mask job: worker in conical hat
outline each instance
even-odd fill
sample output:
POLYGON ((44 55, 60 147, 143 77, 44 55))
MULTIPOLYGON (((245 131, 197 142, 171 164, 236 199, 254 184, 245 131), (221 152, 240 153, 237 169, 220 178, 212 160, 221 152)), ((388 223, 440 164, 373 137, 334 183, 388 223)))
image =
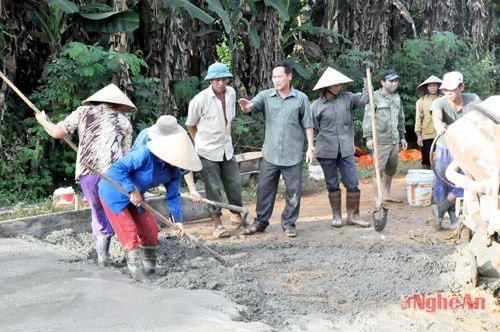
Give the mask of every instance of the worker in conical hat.
POLYGON ((112 164, 129 151, 132 140, 132 125, 124 113, 136 111, 136 107, 128 97, 114 84, 109 84, 83 101, 82 105, 57 124, 52 123, 43 111, 36 114, 37 121, 42 125, 49 135, 55 138, 65 138, 68 134, 78 131, 78 141, 77 162, 75 174, 76 181, 80 183, 81 189, 89 204, 92 217, 92 231, 96 238, 96 248, 99 267, 108 265, 110 240, 114 233, 101 205, 98 195, 98 185, 100 177, 83 167, 80 161, 88 164, 100 172, 105 173, 112 164))
POLYGON ((436 136, 436 132, 433 125, 431 112, 430 111, 432 102, 439 97, 439 87, 442 82, 442 80, 436 76, 432 75, 417 86, 417 91, 421 92, 422 96, 417 100, 416 104, 415 127, 415 132, 417 136, 417 144, 422 148, 422 169, 430 169, 430 161, 429 157, 430 153, 430 149, 433 141, 436 136))
POLYGON ((143 280, 146 276, 155 272, 156 262, 156 248, 158 236, 158 226, 154 214, 141 208, 141 203, 147 190, 162 184, 166 190, 165 200, 173 221, 178 227, 176 236, 183 236, 181 199, 179 190, 181 181, 180 169, 199 172, 202 168, 202 164, 186 131, 177 124, 177 120, 172 115, 167 115, 162 118, 161 126, 151 127, 149 133, 150 140, 134 149, 114 163, 105 175, 112 180, 127 192, 129 196, 125 195, 112 184, 104 180, 99 183, 99 195, 105 211, 116 233, 121 246, 126 255, 127 265, 132 277, 136 280, 143 280))
POLYGON ((342 90, 343 85, 353 80, 333 68, 328 67, 318 81, 312 90, 321 90, 321 96, 311 104, 311 108, 313 115, 315 142, 315 155, 324 172, 328 195, 333 215, 331 226, 336 227, 341 227, 345 224, 342 220, 341 203, 342 197, 338 175, 339 170, 347 192, 346 196, 347 224, 363 227, 369 227, 369 222, 363 220, 359 213, 360 198, 361 194, 358 185, 358 179, 354 157, 355 150, 353 117, 352 113, 355 108, 365 105, 369 101, 366 79, 362 93, 353 93, 342 90))

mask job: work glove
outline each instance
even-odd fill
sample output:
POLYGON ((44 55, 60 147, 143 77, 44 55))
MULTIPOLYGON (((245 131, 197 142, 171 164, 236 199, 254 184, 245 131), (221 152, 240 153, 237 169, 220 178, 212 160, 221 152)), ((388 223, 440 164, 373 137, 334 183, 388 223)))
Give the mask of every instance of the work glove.
POLYGON ((368 139, 370 140, 367 140, 366 145, 369 150, 374 150, 373 140, 372 139, 368 139))
POLYGON ((361 63, 360 69, 363 78, 366 78, 366 68, 370 68, 372 72, 375 66, 375 65, 372 61, 368 60, 366 60, 361 63))

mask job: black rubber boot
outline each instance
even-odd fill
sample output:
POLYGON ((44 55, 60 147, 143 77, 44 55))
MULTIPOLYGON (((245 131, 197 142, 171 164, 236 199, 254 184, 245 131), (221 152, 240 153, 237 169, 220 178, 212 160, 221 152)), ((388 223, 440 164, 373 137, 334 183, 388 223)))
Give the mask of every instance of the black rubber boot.
POLYGON ((140 251, 140 254, 142 262, 144 274, 149 275, 155 273, 156 265, 156 261, 157 257, 156 252, 156 246, 141 246, 139 247, 140 251))
MULTIPOLYGON (((441 230, 443 229, 442 224, 442 220, 445 213, 453 207, 454 207, 455 203, 447 199, 445 199, 442 203, 433 206, 433 212, 435 221, 435 225, 437 230, 441 230)), ((451 221, 451 217, 450 215, 450 219, 451 221)))
POLYGON ((362 219, 359 213, 360 197, 360 192, 347 192, 346 200, 347 216, 347 225, 356 225, 362 227, 369 227, 370 223, 362 219))
POLYGON ((448 212, 450 219, 450 228, 452 229, 456 229, 459 225, 459 219, 457 215, 456 214, 455 206, 454 206, 448 210, 448 212))
POLYGON ((333 219, 331 225, 333 227, 341 227, 343 226, 341 210, 341 198, 342 200, 341 191, 339 190, 337 191, 328 193, 329 200, 333 215, 333 219))
POLYGON ((95 246, 98 258, 97 259, 97 263, 99 267, 104 267, 108 266, 110 261, 109 254, 109 250, 110 246, 111 236, 105 235, 99 235, 97 236, 96 237, 95 246))
POLYGON ((143 268, 139 251, 139 249, 137 248, 126 252, 126 256, 127 266, 130 272, 132 278, 137 281, 143 281, 145 280, 145 276, 143 270, 143 268))

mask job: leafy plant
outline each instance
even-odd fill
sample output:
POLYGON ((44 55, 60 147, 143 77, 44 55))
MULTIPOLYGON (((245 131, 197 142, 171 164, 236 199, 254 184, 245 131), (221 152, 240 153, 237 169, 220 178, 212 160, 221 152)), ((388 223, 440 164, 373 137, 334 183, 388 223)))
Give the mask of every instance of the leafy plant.
MULTIPOLYGON (((47 66, 47 83, 39 87, 29 98, 41 109, 45 110, 54 123, 60 121, 81 104, 82 100, 111 82, 114 76, 124 68, 127 68, 133 85, 133 91, 128 92, 130 97, 139 110, 130 116, 133 124, 137 125, 154 123, 158 116, 165 113, 164 90, 159 79, 146 77, 140 73, 148 67, 139 54, 134 54, 105 51, 100 45, 88 45, 72 42, 47 66)), ((31 115, 22 120, 22 128, 28 128, 18 133, 13 130, 10 144, 2 150, 0 162, 0 175, 3 180, 0 184, 0 204, 20 200, 32 201, 50 195, 56 187, 74 185, 75 152, 68 148, 64 142, 50 138, 31 115)))
POLYGON ((466 92, 473 92, 484 98, 494 93, 496 77, 493 72, 492 60, 488 54, 482 54, 480 58, 476 58, 472 45, 469 39, 465 37, 459 37, 450 32, 435 32, 430 39, 410 39, 405 41, 401 50, 393 53, 379 71, 394 68, 400 76, 398 91, 403 103, 407 128, 407 132, 412 133, 415 119, 415 103, 418 98, 416 91, 417 85, 431 75, 442 77, 448 71, 460 71, 464 76, 466 92))
POLYGON ((187 116, 187 111, 189 102, 201 89, 202 81, 198 78, 194 76, 189 77, 179 81, 174 84, 173 90, 173 94, 176 99, 179 109, 183 110, 181 116, 187 116))

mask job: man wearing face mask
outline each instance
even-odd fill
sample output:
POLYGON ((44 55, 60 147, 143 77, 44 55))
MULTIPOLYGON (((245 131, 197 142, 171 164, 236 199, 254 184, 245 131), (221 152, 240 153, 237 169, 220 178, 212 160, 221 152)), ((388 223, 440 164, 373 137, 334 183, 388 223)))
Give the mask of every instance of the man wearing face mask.
MULTIPOLYGON (((405 139, 405 121, 402 103, 398 93, 396 93, 399 76, 395 70, 388 70, 380 75, 381 88, 374 92, 374 96, 376 123, 379 165, 380 173, 383 177, 382 190, 384 202, 392 202, 401 203, 401 200, 390 195, 392 179, 397 170, 398 158, 399 149, 407 150, 407 143, 405 139)), ((365 108, 363 124, 363 137, 367 140, 366 144, 369 149, 373 150, 372 130, 371 121, 370 108, 368 104, 365 108)))

